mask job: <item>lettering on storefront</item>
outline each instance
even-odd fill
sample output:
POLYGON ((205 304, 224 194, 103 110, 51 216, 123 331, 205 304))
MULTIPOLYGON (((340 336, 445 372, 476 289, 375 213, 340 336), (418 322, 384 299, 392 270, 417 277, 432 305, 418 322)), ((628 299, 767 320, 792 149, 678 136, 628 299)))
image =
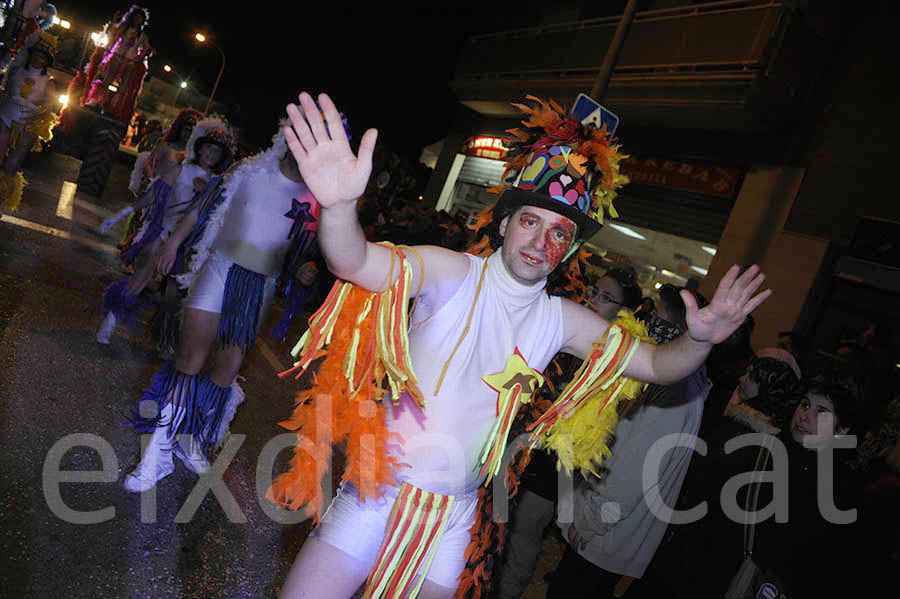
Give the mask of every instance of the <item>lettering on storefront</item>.
POLYGON ((471 156, 499 160, 505 160, 507 151, 503 144, 502 138, 487 136, 476 136, 467 141, 461 148, 460 153, 471 156))
POLYGON ((741 174, 741 169, 730 167, 722 167, 693 161, 679 161, 650 157, 632 156, 621 162, 621 169, 633 182, 724 197, 734 197, 741 174))

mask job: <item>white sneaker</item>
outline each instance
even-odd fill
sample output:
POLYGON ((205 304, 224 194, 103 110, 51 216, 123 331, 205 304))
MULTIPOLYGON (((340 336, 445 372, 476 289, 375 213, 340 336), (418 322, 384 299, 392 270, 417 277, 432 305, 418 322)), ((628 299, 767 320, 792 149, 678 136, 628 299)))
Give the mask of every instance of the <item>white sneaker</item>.
POLYGON ((110 344, 110 340, 117 323, 117 318, 113 312, 108 312, 99 329, 96 336, 96 342, 103 344, 110 344))
POLYGON ((211 469, 210 463, 196 445, 192 443, 188 452, 185 452, 180 443, 176 443, 173 453, 181 460, 184 466, 196 474, 201 475, 208 473, 211 469))
MULTIPOLYGON (((169 426, 165 425, 155 429, 139 464, 131 473, 127 475, 123 483, 124 488, 130 492, 142 492, 153 488, 158 481, 174 472, 174 463, 172 455, 173 440, 168 438, 169 426)), ((171 406, 167 406, 163 413, 167 417, 171 412, 171 406)))
POLYGON ((143 460, 134 471, 127 475, 123 483, 123 487, 130 492, 143 492, 152 489, 158 481, 174 472, 174 464, 171 462, 167 465, 160 464, 159 467, 145 467, 145 463, 143 460))

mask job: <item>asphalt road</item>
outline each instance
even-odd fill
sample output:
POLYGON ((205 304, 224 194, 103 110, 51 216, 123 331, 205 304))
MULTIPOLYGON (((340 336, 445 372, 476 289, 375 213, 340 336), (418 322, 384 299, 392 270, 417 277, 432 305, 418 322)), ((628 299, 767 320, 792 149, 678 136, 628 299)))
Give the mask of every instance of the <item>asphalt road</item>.
MULTIPOLYGON (((0 596, 14 598, 275 597, 311 523, 281 524, 266 513, 265 486, 256 484, 258 459, 265 444, 285 431, 276 424, 290 414, 296 382, 275 377, 278 368, 289 363, 289 345, 264 334, 260 346, 249 354, 241 372, 246 399, 232 424, 232 434, 245 436, 222 477, 234 503, 227 512, 215 494, 197 485, 198 478, 176 461, 176 472, 159 483, 155 492, 141 495, 125 492, 121 482, 140 457, 140 436, 124 424, 142 389, 162 363, 146 333, 119 328, 110 346, 97 345, 93 337, 102 317, 100 301, 104 287, 124 276, 115 248, 123 223, 104 236, 96 232, 97 223, 129 201, 126 187, 130 164, 117 162, 103 198, 66 194, 76 179, 79 162, 67 156, 48 154, 31 158, 24 173, 30 182, 19 210, 0 221, 0 429, 3 441, 0 456, 0 596), (89 482, 60 482, 55 470, 72 472, 89 482)), ((282 472, 289 450, 280 452, 274 471, 282 472)), ((304 326, 301 319, 287 340, 294 342, 304 326)), ((268 331, 278 316, 276 308, 264 330, 268 331)))

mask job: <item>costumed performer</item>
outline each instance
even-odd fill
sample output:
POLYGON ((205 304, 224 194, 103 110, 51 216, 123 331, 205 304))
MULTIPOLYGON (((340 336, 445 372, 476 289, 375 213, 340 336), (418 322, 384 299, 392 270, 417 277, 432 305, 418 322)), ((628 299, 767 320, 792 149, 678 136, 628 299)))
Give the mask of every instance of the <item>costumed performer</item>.
POLYGON ((57 14, 54 6, 43 0, 24 0, 15 2, 13 6, 5 10, 5 20, 0 35, 0 77, 4 76, 12 69, 23 64, 23 51, 29 49, 40 40, 43 31, 47 30, 52 23, 52 15, 57 14))
POLYGON ((15 211, 27 184, 21 171, 22 165, 29 152, 41 150, 40 141, 48 142, 52 137, 52 130, 57 122, 57 115, 50 110, 56 100, 56 86, 47 69, 53 62, 57 41, 55 37, 45 33, 38 42, 27 51, 28 59, 24 65, 9 72, 8 83, 0 100, 0 196, 0 216, 6 211, 15 211))
MULTIPOLYGON (((464 573, 476 516, 478 486, 500 473, 510 422, 521 404, 528 402, 542 380, 540 373, 559 350, 587 359, 574 388, 588 380, 620 390, 623 383, 617 375, 664 384, 678 381, 701 365, 713 344, 727 337, 771 291, 753 295, 765 279, 755 265, 739 276, 739 266, 729 269, 709 307, 699 311, 692 295, 686 294, 688 333, 662 347, 639 342, 621 326, 611 324, 586 308, 544 292, 547 275, 601 227, 599 219, 618 183, 618 156, 606 130, 582 124, 555 103, 521 107, 529 116, 526 130, 517 130, 513 164, 522 175, 518 183, 502 192, 497 208, 502 248, 486 259, 433 246, 393 248, 367 242, 357 219, 356 202, 368 182, 377 131, 366 131, 356 157, 340 129, 339 111, 325 94, 319 96, 329 131, 306 92, 298 97, 306 117, 293 105, 288 107, 293 127, 284 132, 304 180, 321 205, 318 241, 331 271, 343 280, 311 321, 297 368, 302 370, 327 342, 347 378, 329 387, 328 353, 316 372, 317 387, 300 396, 294 419, 281 425, 301 429, 291 471, 277 478, 268 495, 282 505, 318 513, 322 500, 317 491, 331 455, 330 443, 341 434, 349 436, 346 480, 319 525, 304 544, 283 586, 282 597, 348 598, 365 582, 365 597, 452 597, 480 593, 464 573), (394 402, 379 410, 381 396, 362 391, 347 406, 337 403, 351 391, 373 380, 377 388, 386 377, 394 402), (332 435, 316 434, 318 402, 333 404, 332 435), (350 329, 331 328, 338 309, 355 309, 350 329), (408 296, 417 298, 408 332, 405 320, 408 296), (374 313, 377 327, 353 329, 374 313), (375 354, 374 363, 356 358, 375 354), (380 422, 388 433, 375 435, 380 422)), ((595 449, 583 464, 560 444, 596 429, 612 430, 601 416, 615 409, 615 393, 605 396, 610 408, 599 416, 587 397, 585 418, 579 419, 579 399, 566 391, 532 430, 538 441, 556 450, 564 467, 594 470, 602 457, 595 449), (581 429, 554 437, 554 426, 577 423, 581 429)))
POLYGON ((136 428, 152 434, 139 464, 124 480, 125 489, 132 492, 146 491, 174 471, 173 453, 188 468, 199 475, 209 470, 208 459, 225 434, 243 394, 235 381, 244 356, 252 346, 274 296, 275 282, 296 232, 318 208, 315 199, 310 195, 284 142, 283 133, 278 132, 270 149, 237 163, 220 179, 210 182, 197 205, 185 217, 165 245, 156 262, 158 272, 169 275, 178 256, 178 248, 187 243, 188 268, 175 279, 189 288, 176 356, 154 375, 141 399, 132 421, 136 428), (216 353, 212 371, 201 372, 213 349, 216 353))
MULTIPOLYGON (((146 144, 142 141, 130 178, 128 188, 136 198, 141 198, 152 180, 157 177, 162 167, 180 163, 186 154, 186 147, 195 125, 205 117, 202 112, 189 108, 181 111, 166 130, 148 140, 146 144)), ((121 254, 128 251, 143 223, 143 210, 130 212, 127 206, 110 220, 115 223, 127 214, 128 218, 123 235, 118 246, 121 254)), ((125 263, 126 268, 133 268, 133 264, 125 263)))
POLYGON ((154 53, 146 31, 150 16, 146 8, 133 4, 122 17, 108 32, 110 46, 104 53, 95 73, 96 78, 87 79, 88 92, 84 102, 84 106, 94 106, 111 113, 120 121, 127 122, 131 119, 138 96, 147 73, 147 59, 154 53), (116 91, 112 92, 109 86, 115 86, 116 91))
POLYGON ((117 323, 121 320, 132 322, 139 308, 138 295, 153 278, 156 254, 186 211, 190 209, 195 195, 203 188, 210 177, 225 171, 234 156, 235 144, 229 127, 221 119, 207 118, 196 124, 187 145, 187 154, 182 162, 167 162, 161 165, 159 174, 140 199, 100 225, 100 232, 106 232, 119 219, 138 208, 150 207, 141 229, 130 246, 122 255, 123 262, 137 261, 134 274, 109 286, 105 291, 103 301, 106 314, 96 336, 97 343, 108 344, 117 323))

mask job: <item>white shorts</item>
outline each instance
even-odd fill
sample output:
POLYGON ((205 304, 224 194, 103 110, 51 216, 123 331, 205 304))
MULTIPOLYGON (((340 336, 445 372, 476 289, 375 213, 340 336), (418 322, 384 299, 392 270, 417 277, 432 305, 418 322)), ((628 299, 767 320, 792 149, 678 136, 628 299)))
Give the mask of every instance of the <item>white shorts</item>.
MULTIPOLYGON (((219 314, 222 308, 225 288, 228 272, 233 263, 224 253, 215 250, 208 258, 195 277, 190 287, 186 303, 187 307, 219 314)), ((258 321, 262 325, 271 306, 276 288, 274 277, 267 277, 262 306, 258 321)))
MULTIPOLYGON (((345 481, 339 487, 335 497, 318 527, 311 532, 312 536, 347 553, 371 567, 375 563, 385 535, 387 524, 399 487, 389 486, 383 497, 360 502, 355 487, 345 481)), ((427 579, 441 586, 453 589, 457 588, 459 576, 466 566, 464 552, 470 541, 470 530, 475 521, 478 494, 476 490, 468 493, 455 496, 448 518, 447 524, 439 544, 435 549, 434 558, 426 575, 427 579)))

